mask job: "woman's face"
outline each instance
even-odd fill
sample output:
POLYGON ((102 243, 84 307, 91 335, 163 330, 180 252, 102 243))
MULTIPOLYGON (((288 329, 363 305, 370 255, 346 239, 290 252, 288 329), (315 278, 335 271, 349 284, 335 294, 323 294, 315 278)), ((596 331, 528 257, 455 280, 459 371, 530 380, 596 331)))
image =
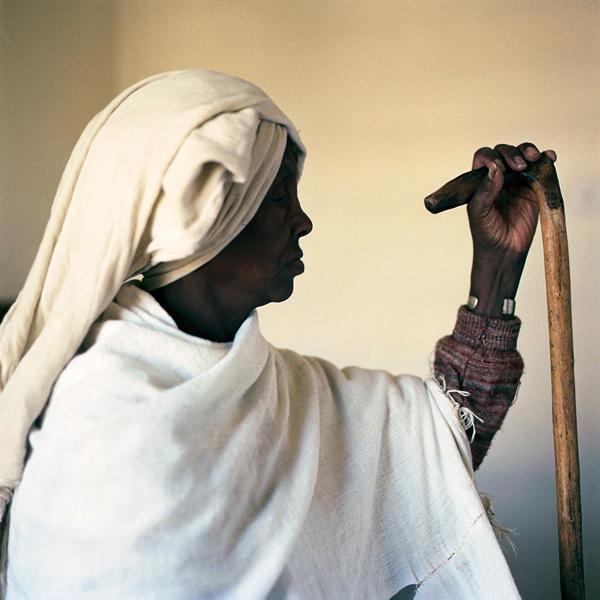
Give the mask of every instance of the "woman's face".
POLYGON ((304 271, 299 239, 312 231, 312 222, 300 206, 297 191, 298 170, 293 144, 288 141, 279 171, 254 217, 236 238, 206 266, 221 278, 228 278, 239 293, 248 298, 253 298, 256 306, 286 300, 293 293, 293 279, 304 271))

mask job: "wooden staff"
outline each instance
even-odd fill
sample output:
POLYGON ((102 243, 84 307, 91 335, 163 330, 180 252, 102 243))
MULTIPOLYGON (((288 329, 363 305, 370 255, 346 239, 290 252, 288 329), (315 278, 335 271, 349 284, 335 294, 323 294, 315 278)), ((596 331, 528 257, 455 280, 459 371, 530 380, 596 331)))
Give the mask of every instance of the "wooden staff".
MULTIPOLYGON (((584 586, 579 465, 577 436, 570 281, 567 238, 564 205, 553 161, 543 155, 540 160, 530 164, 526 171, 519 173, 512 172, 515 176, 524 178, 536 193, 539 206, 544 253, 548 314, 552 386, 552 402, 556 479, 561 592, 564 600, 581 600, 585 598, 584 586)), ((469 202, 488 171, 486 166, 459 176, 425 199, 425 206, 431 213, 437 213, 469 202)))

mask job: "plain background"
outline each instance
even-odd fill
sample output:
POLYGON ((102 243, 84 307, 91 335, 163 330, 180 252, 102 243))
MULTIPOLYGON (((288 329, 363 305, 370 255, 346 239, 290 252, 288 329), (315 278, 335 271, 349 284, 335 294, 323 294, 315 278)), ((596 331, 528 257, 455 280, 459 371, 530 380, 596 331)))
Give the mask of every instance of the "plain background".
MULTIPOLYGON (((303 242, 307 270, 290 301, 261 310, 262 331, 274 344, 325 357, 342 366, 353 364, 427 376, 429 356, 438 338, 451 331, 458 306, 466 300, 471 250, 464 209, 433 217, 423 209, 422 198, 469 167, 472 154, 480 146, 531 141, 559 152, 557 166, 566 203, 571 262, 587 590, 589 598, 600 598, 598 493, 600 444, 598 410, 600 230, 600 4, 595 0, 396 0, 260 0, 100 0, 94 1, 2 0, 0 8, 0 300, 10 300, 18 294, 39 243, 57 184, 71 149, 87 121, 123 88, 152 73, 182 68, 210 68, 247 78, 265 89, 296 124, 310 152, 300 190, 304 207, 316 224, 313 233, 303 242)), ((537 235, 517 298, 518 313, 524 322, 519 344, 527 365, 518 399, 478 476, 480 488, 495 497, 499 521, 518 530, 518 555, 508 559, 524 599, 559 599, 548 349, 542 249, 537 235)))

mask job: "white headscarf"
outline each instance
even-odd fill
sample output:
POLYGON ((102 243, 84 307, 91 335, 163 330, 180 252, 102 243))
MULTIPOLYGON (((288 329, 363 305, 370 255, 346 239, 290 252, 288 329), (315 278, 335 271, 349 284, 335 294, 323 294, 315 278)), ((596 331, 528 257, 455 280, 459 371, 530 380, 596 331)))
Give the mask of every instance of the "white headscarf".
POLYGON ((43 409, 58 375, 76 352, 92 323, 100 316, 125 281, 141 273, 145 289, 153 289, 182 277, 218 254, 251 220, 277 173, 289 135, 300 151, 298 168, 300 173, 305 151, 294 126, 260 89, 243 80, 211 71, 191 70, 161 74, 147 79, 124 91, 89 123, 73 151, 62 178, 40 248, 24 288, 0 328, 0 516, 22 473, 29 430, 43 409))

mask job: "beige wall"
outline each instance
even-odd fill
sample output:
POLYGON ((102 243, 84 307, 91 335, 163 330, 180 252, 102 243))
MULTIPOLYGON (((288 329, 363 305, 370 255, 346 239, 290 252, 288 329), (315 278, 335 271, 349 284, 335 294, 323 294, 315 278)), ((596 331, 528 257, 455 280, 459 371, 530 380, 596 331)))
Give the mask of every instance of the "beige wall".
MULTIPOLYGON (((296 123, 310 151, 300 194, 316 228, 304 244, 307 269, 289 303, 265 308, 261 314, 263 331, 274 343, 329 358, 340 365, 349 363, 427 375, 428 357, 437 338, 451 330, 456 309, 467 295, 471 246, 463 211, 431 217, 422 207, 422 197, 467 168, 473 151, 482 145, 529 140, 558 151, 558 168, 567 207, 572 269, 578 400, 584 500, 588 593, 600 594, 600 580, 596 569, 600 531, 597 510, 600 447, 596 372, 599 361, 600 199, 600 5, 594 0, 550 1, 432 0, 376 1, 208 0, 59 2, 5 1, 0 3, 2 88, 0 187, 0 298, 15 295, 31 262, 67 154, 86 121, 122 88, 149 74, 183 67, 207 67, 246 77, 264 88, 296 123)), ((479 475, 480 487, 495 496, 500 519, 518 528, 520 555, 510 561, 524 598, 559 598, 558 587, 547 339, 541 242, 536 239, 518 296, 518 312, 524 322, 520 343, 527 367, 519 398, 479 475)))

